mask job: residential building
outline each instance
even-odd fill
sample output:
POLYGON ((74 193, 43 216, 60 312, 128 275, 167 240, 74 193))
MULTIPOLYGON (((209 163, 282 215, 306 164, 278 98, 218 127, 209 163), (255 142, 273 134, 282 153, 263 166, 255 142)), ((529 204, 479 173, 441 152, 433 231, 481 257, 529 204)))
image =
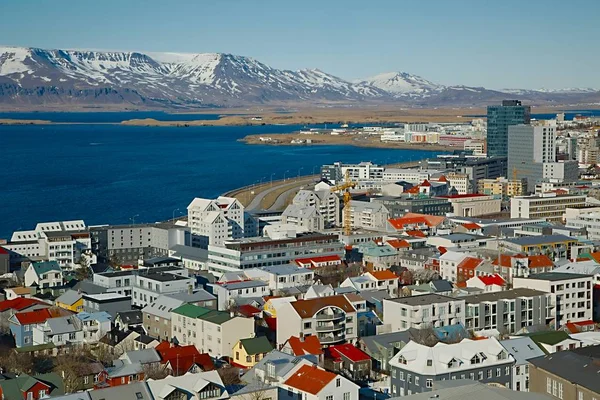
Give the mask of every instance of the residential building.
POLYGON ((322 217, 324 221, 324 227, 328 228, 340 226, 341 222, 341 209, 339 196, 334 193, 330 190, 311 190, 301 189, 294 197, 292 204, 302 207, 309 207, 314 206, 322 217))
POLYGON ((143 327, 143 314, 141 310, 128 310, 126 311, 119 311, 116 315, 114 321, 115 325, 124 330, 131 330, 139 327, 143 327))
POLYGON ((516 337, 511 339, 501 340, 500 343, 515 360, 515 362, 512 367, 512 389, 516 391, 529 392, 530 380, 529 371, 530 365, 529 360, 537 357, 541 357, 545 354, 530 337, 516 337))
POLYGON ((300 258, 293 261, 302 268, 311 269, 316 269, 330 267, 338 267, 342 265, 342 259, 337 255, 332 255, 328 256, 316 256, 312 257, 300 258))
POLYGON ((55 300, 55 305, 66 310, 76 313, 83 311, 83 301, 82 294, 74 290, 68 290, 60 296, 55 300))
POLYGON ((0 246, 0 274, 4 275, 10 272, 10 255, 8 251, 0 246))
POLYGON ((559 195, 553 192, 539 195, 525 196, 519 196, 511 198, 511 218, 528 218, 533 219, 542 218, 551 221, 562 221, 566 208, 582 208, 586 206, 586 195, 573 195, 567 194, 559 195))
POLYGON ((83 303, 83 310, 90 313, 93 313, 101 311, 105 311, 114 318, 115 318, 118 312, 131 309, 132 302, 130 296, 121 295, 117 293, 104 293, 102 294, 86 294, 82 295, 83 303))
POLYGON ((44 261, 42 262, 32 262, 27 268, 24 275, 24 285, 30 287, 35 285, 40 288, 48 288, 63 285, 63 273, 61 268, 57 261, 44 261))
POLYGON ((63 395, 65 391, 63 380, 56 372, 36 375, 20 374, 13 377, 7 376, 0 380, 0 396, 5 400, 38 400, 45 398, 63 395))
POLYGON ((389 216, 389 212, 383 204, 375 202, 368 202, 351 200, 349 204, 344 207, 350 207, 350 223, 353 229, 385 230, 389 216))
POLYGON ((6 300, 12 300, 18 298, 30 298, 33 296, 31 295, 35 293, 35 288, 32 288, 20 286, 18 287, 6 288, 4 289, 6 300))
POLYGON ((434 382, 433 391, 415 394, 403 397, 407 400, 427 400, 433 398, 441 400, 475 400, 486 399, 509 400, 551 400, 548 396, 536 393, 518 392, 509 389, 498 385, 490 385, 468 379, 449 380, 434 382))
POLYGON ((408 197, 404 196, 400 197, 379 196, 371 198, 371 203, 377 203, 382 204, 389 213, 389 217, 393 219, 402 217, 407 213, 412 213, 429 215, 442 216, 452 212, 453 208, 448 199, 442 198, 423 196, 418 196, 408 197))
POLYGON ((521 102, 517 100, 503 100, 502 105, 488 106, 487 111, 487 155, 491 157, 499 156, 504 157, 508 156, 509 142, 509 126, 521 124, 530 124, 530 106, 523 106, 521 102))
POLYGON ((120 264, 130 264, 137 265, 139 260, 143 260, 161 256, 167 256, 171 247, 178 245, 185 245, 189 243, 189 228, 171 223, 153 223, 149 224, 109 225, 90 226, 91 246, 92 252, 96 255, 99 261, 107 263, 111 261, 120 264))
MULTIPOLYGON (((231 397, 217 371, 209 371, 193 374, 189 374, 174 377, 172 376, 163 379, 153 380, 149 380, 147 384, 153 400, 191 399, 195 400, 208 399, 214 400, 227 399, 231 397)), ((121 397, 122 399, 129 398, 133 399, 138 397, 121 397)))
POLYGON ((312 285, 314 280, 314 271, 306 268, 299 267, 295 264, 271 266, 245 270, 245 274, 252 279, 258 279, 268 283, 269 290, 273 291, 277 291, 288 288, 308 285, 312 285))
POLYGON ((331 346, 326 349, 326 353, 325 364, 328 370, 344 374, 345 375, 356 381, 364 380, 369 378, 371 373, 371 357, 360 349, 351 344, 341 344, 331 346))
POLYGON ((244 226, 245 220, 244 207, 237 199, 221 196, 214 200, 195 198, 188 206, 188 224, 192 237, 192 245, 195 247, 208 248, 209 245, 216 246, 222 246, 226 240, 243 238, 245 235, 244 226))
POLYGON ((356 310, 349 300, 343 295, 337 295, 296 301, 282 304, 278 311, 277 324, 277 344, 280 348, 290 337, 295 336, 299 337, 313 335, 317 336, 322 345, 328 345, 346 342, 353 342, 357 339, 358 331, 356 310))
POLYGON ((228 312, 216 311, 188 304, 184 304, 172 311, 171 322, 171 337, 176 338, 179 345, 195 345, 201 353, 207 353, 216 358, 224 356, 232 357, 232 348, 240 339, 249 338, 254 335, 254 319, 234 316, 228 312))
POLYGON ((298 228, 297 231, 306 232, 313 232, 323 230, 325 226, 325 218, 320 213, 316 206, 302 206, 294 204, 290 204, 286 208, 281 216, 281 223, 292 225, 298 228))
POLYGON ((344 245, 335 234, 325 234, 311 233, 309 234, 301 234, 294 238, 277 239, 261 238, 247 238, 240 240, 228 241, 222 246, 209 246, 208 269, 214 274, 219 275, 224 272, 250 268, 257 268, 276 265, 283 265, 291 263, 298 259, 331 256, 336 256, 338 260, 345 254, 344 245))
POLYGON ((172 343, 163 342, 154 348, 159 355, 161 365, 174 376, 178 376, 185 375, 189 373, 197 374, 201 371, 211 371, 216 369, 212 358, 206 353, 200 353, 194 345, 182 346, 172 344, 172 343))
POLYGON ((175 245, 169 249, 169 256, 171 257, 180 259, 184 268, 191 270, 196 271, 206 270, 207 266, 208 258, 208 253, 207 249, 189 246, 181 245, 175 245))
POLYGON ((535 255, 545 255, 553 259, 567 259, 571 254, 571 248, 580 243, 577 239, 569 236, 553 234, 555 235, 533 236, 526 236, 515 238, 509 238, 500 240, 499 246, 503 249, 530 256, 535 255))
POLYGON ((522 196, 526 194, 526 182, 522 179, 508 179, 505 177, 500 177, 495 179, 482 179, 478 181, 477 193, 494 196, 499 196, 503 198, 510 198, 516 196, 522 196))
POLYGON ((583 342, 573 337, 565 330, 556 331, 550 330, 540 330, 542 331, 526 332, 524 334, 531 338, 542 351, 546 354, 551 354, 563 351, 576 349, 582 347, 583 342))
POLYGON ((510 388, 512 383, 512 366, 515 362, 514 357, 507 352, 497 339, 491 338, 482 340, 463 339, 461 342, 452 344, 438 343, 431 348, 412 341, 405 346, 390 360, 391 370, 391 395, 404 396, 416 393, 432 391, 434 381, 464 379, 477 380, 484 383, 496 383, 510 388))
POLYGON ((567 216, 565 226, 569 228, 584 228, 587 234, 587 238, 591 240, 600 240, 600 212, 583 212, 586 210, 582 210, 582 212, 571 218, 567 216))
POLYGON ((312 400, 330 400, 334 399, 353 400, 358 400, 359 396, 359 386, 343 376, 332 373, 318 367, 303 365, 290 375, 281 385, 288 390, 287 396, 283 398, 290 400, 299 400, 303 399, 312 400))
POLYGON ((511 334, 518 332, 523 328, 539 325, 546 325, 554 318, 551 314, 554 306, 554 295, 543 291, 524 288, 485 293, 461 297, 465 302, 465 328, 476 331, 495 329, 502 333, 511 334))
POLYGON ((547 272, 549 272, 555 268, 554 263, 547 255, 543 254, 526 256, 522 254, 509 255, 507 254, 500 254, 500 256, 494 259, 492 263, 494 267, 494 271, 503 277, 503 279, 512 284, 514 277, 527 277, 532 274, 537 274, 547 272))
POLYGON ((552 305, 550 316, 552 319, 552 326, 556 329, 563 327, 568 322, 579 322, 592 320, 593 313, 592 304, 593 276, 589 275, 566 273, 556 273, 550 272, 533 275, 525 278, 518 277, 512 279, 514 288, 528 288, 554 294, 556 301, 552 305))
POLYGON ((311 336, 303 336, 299 337, 295 336, 290 337, 287 342, 282 345, 281 352, 297 357, 311 355, 317 358, 318 364, 322 366, 324 362, 324 353, 323 348, 317 336, 311 336))
POLYGON ((17 312, 8 318, 8 326, 15 341, 15 346, 18 348, 28 347, 33 346, 33 329, 36 325, 44 323, 47 319, 61 316, 69 314, 66 311, 62 312, 59 310, 48 308, 39 309, 29 311, 17 312))
POLYGON ((437 294, 424 294, 420 295, 390 299, 384 299, 383 304, 383 321, 385 325, 389 325, 392 332, 400 331, 412 328, 440 327, 465 323, 465 303, 464 299, 448 297, 437 294))
POLYGON ((238 280, 227 282, 219 282, 208 285, 208 289, 217 297, 217 310, 228 310, 233 306, 241 304, 242 299, 259 298, 270 294, 269 285, 266 281, 246 279, 244 280, 238 280))
POLYGON ((389 376, 390 370, 389 362, 394 355, 413 339, 412 333, 415 329, 413 328, 402 331, 387 333, 381 333, 371 336, 365 336, 360 338, 361 349, 367 353, 372 359, 372 366, 373 370, 384 372, 389 376))
POLYGON ((288 378, 300 368, 304 366, 314 367, 317 362, 317 357, 310 355, 294 356, 274 349, 263 358, 252 368, 247 371, 241 378, 244 383, 264 385, 273 385, 279 387, 279 394, 289 396, 287 389, 283 384, 288 378))
POLYGON ((600 363, 599 346, 593 346, 574 350, 561 352, 536 358, 530 359, 530 391, 545 394, 555 399, 568 400, 592 400, 600 397, 600 382, 597 378, 600 373, 600 363))
POLYGON ((441 196, 442 198, 446 198, 452 205, 453 209, 452 213, 455 215, 465 217, 473 217, 492 214, 498 214, 501 210, 501 199, 498 197, 490 195, 478 194, 459 194, 457 195, 441 196))
POLYGON ((240 339, 232 348, 232 364, 238 367, 246 369, 253 367, 273 349, 273 347, 265 336, 259 336, 261 337, 256 337, 240 339))

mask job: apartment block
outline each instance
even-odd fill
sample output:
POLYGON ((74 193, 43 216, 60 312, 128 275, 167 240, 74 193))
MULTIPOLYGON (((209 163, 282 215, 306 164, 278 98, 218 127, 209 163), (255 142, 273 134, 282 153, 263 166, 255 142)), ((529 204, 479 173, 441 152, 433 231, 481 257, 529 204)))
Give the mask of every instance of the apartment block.
POLYGON ((555 193, 545 193, 540 195, 524 196, 518 196, 510 199, 511 218, 520 218, 537 219, 542 218, 551 221, 562 221, 566 208, 582 208, 586 206, 586 195, 569 195, 571 194, 558 195, 555 193))
POLYGON ((350 222, 353 229, 385 230, 389 217, 389 212, 383 204, 374 202, 368 202, 352 200, 349 204, 344 207, 350 207, 350 222))
POLYGON ((465 300, 460 298, 456 298, 434 294, 423 294, 414 296, 383 300, 383 323, 390 326, 392 332, 402 331, 411 328, 415 328, 420 329, 428 327, 440 327, 465 323, 465 300))
POLYGON ((341 222, 341 209, 339 196, 334 193, 330 190, 300 190, 295 196, 292 202, 295 205, 305 207, 315 207, 324 220, 325 228, 340 226, 341 222))
POLYGON ((526 184, 524 180, 520 179, 508 179, 505 177, 500 177, 495 179, 483 179, 478 181, 478 185, 477 192, 482 194, 496 196, 500 196, 503 198, 508 198, 516 196, 522 196, 526 194, 525 191, 526 184))
POLYGON ((237 239, 245 237, 244 223, 246 218, 243 205, 237 199, 221 196, 214 200, 196 198, 187 206, 188 214, 188 225, 192 236, 191 240, 192 246, 206 248, 210 245, 222 245, 226 240, 237 239))

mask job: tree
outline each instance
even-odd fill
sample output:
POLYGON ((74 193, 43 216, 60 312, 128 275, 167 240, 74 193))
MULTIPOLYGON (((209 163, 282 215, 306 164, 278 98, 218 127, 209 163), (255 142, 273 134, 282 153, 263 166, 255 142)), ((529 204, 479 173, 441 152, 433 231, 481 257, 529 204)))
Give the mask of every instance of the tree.
POLYGON ((235 367, 225 367, 219 369, 218 372, 224 385, 232 385, 241 383, 240 376, 240 369, 235 367))
POLYGON ((0 357, 0 365, 3 371, 21 374, 23 373, 30 374, 34 372, 33 363, 33 357, 29 353, 25 353, 19 354, 13 349, 9 349, 7 353, 2 354, 0 357))
POLYGON ((154 380, 163 379, 169 376, 169 372, 163 364, 157 363, 152 363, 148 364, 143 365, 144 380, 152 379, 154 380))
POLYGON ((273 395, 268 393, 269 388, 270 386, 261 380, 255 378, 248 382, 247 389, 241 397, 245 400, 265 400, 269 399, 273 397, 273 395))
POLYGON ((71 393, 86 389, 85 388, 83 377, 92 373, 90 366, 91 363, 95 362, 91 349, 87 346, 80 346, 78 347, 69 347, 67 352, 60 353, 54 360, 54 366, 53 370, 61 377, 64 383, 66 393, 71 393))

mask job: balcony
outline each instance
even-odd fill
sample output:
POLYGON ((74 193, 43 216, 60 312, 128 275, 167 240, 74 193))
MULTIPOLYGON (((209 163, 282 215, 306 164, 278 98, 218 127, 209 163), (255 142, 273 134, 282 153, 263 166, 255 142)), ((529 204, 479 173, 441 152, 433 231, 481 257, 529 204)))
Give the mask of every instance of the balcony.
POLYGON ((329 320, 331 321, 336 320, 340 320, 345 318, 345 314, 340 312, 336 312, 332 313, 325 313, 317 314, 316 319, 319 320, 329 320))
POLYGON ((320 325, 322 326, 317 325, 316 330, 318 332, 329 332, 346 329, 345 328, 345 324, 343 323, 327 323, 327 324, 320 325))
POLYGON ((324 335, 318 335, 319 341, 323 344, 333 344, 337 343, 342 342, 346 339, 344 334, 336 334, 338 335, 330 334, 326 334, 324 335))

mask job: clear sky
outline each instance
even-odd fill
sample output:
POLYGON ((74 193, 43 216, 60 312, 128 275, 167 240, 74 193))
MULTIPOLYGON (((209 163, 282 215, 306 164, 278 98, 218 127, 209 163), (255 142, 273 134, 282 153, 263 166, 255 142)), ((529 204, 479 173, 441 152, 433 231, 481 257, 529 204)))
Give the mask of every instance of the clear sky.
POLYGON ((600 87, 600 23, 600 0, 317 0, 0 0, 0 44, 49 48, 190 52, 225 52, 253 57, 274 67, 288 69, 317 68, 346 79, 362 78, 384 72, 406 71, 443 84, 460 84, 493 88, 533 88, 600 87))

